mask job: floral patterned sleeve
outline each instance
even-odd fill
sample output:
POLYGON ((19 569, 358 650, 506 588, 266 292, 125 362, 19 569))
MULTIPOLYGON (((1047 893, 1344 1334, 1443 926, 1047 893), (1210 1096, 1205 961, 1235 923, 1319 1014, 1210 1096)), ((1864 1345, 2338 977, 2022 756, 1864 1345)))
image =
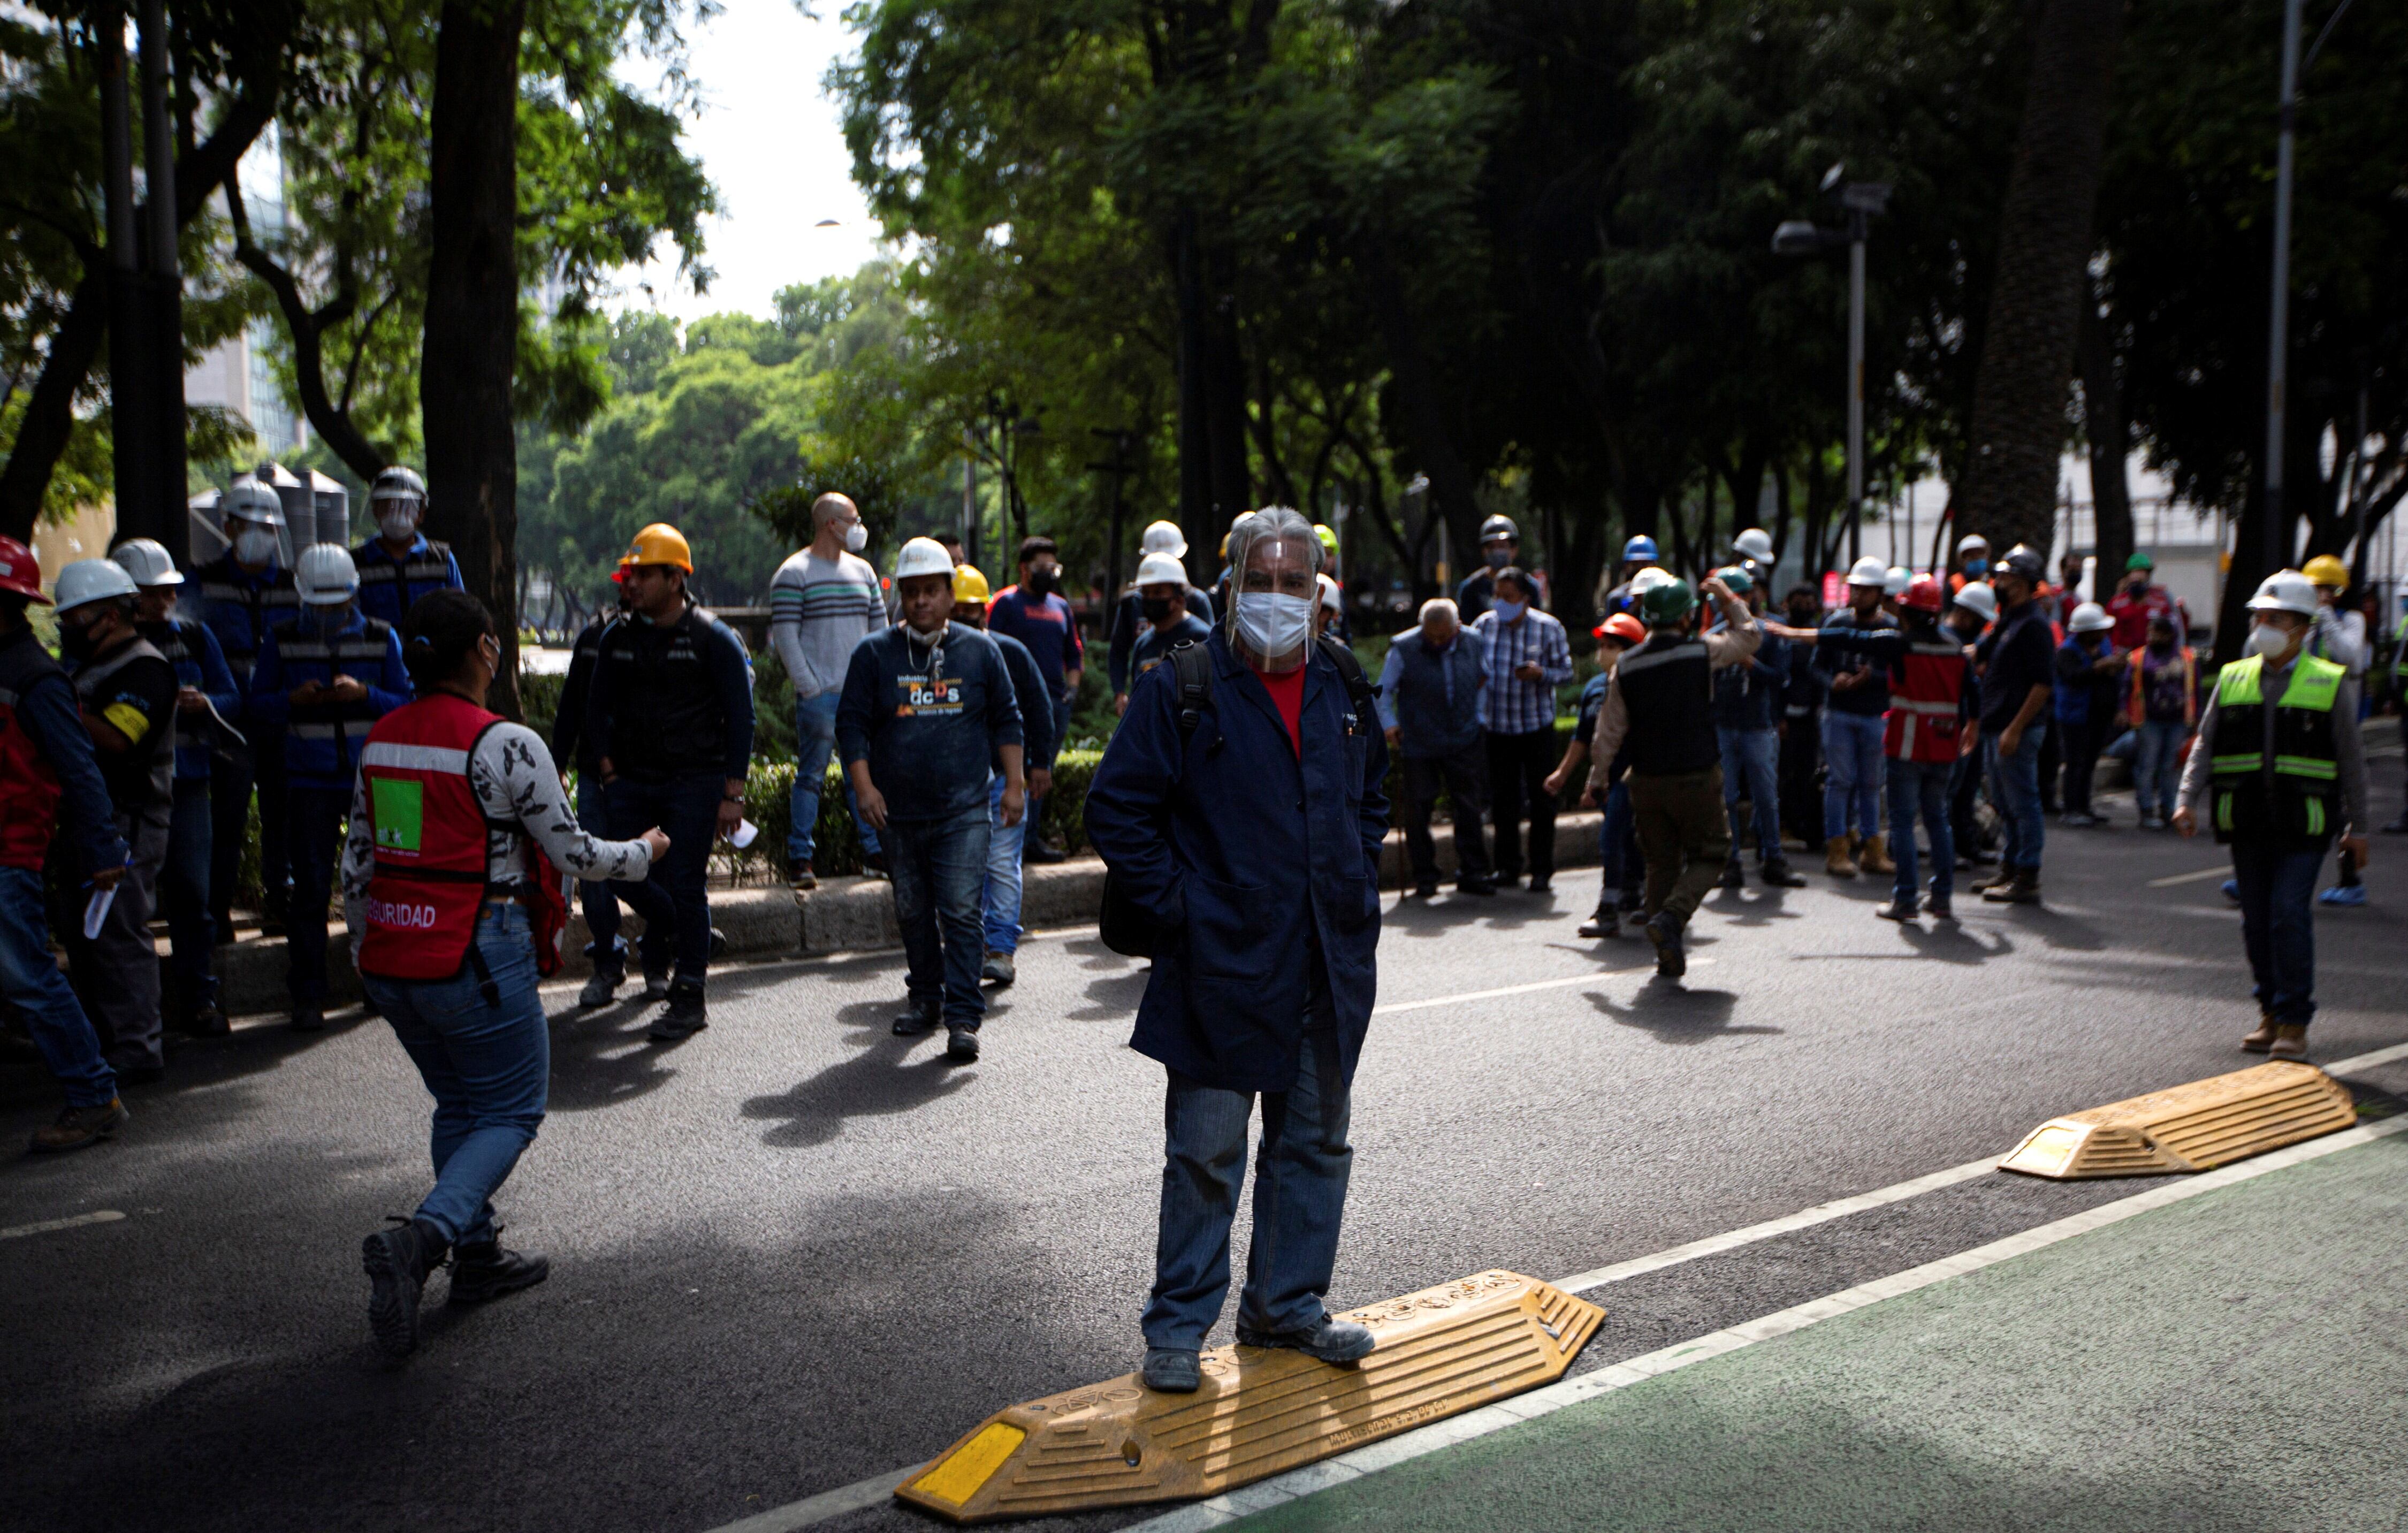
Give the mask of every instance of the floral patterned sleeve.
POLYGON ((515 824, 540 845, 561 871, 580 880, 638 881, 648 877, 651 854, 641 840, 611 841, 595 837, 580 825, 549 750, 532 729, 504 722, 485 732, 470 762, 470 782, 488 819, 500 825, 515 824))

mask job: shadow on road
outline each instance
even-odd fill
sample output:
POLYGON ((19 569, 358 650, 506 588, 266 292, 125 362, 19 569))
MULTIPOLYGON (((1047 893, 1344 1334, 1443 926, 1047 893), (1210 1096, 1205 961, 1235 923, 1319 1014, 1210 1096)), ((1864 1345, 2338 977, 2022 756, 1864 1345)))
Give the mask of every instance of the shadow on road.
POLYGON ((1646 1031, 1658 1042, 1684 1046, 1745 1035, 1780 1035, 1786 1029, 1761 1024, 1729 1025, 1738 996, 1729 991, 1688 989, 1678 981, 1653 976, 1635 993, 1627 1006, 1619 1006, 1603 994, 1589 993, 1586 997, 1598 1011, 1614 1023, 1646 1031))
MULTIPOLYGON (((975 1077, 974 1070, 949 1064, 940 1049, 925 1059, 906 1062, 912 1051, 929 1045, 929 1038, 898 1038, 889 1031, 890 1018, 900 1010, 894 1001, 864 1001, 843 1007, 838 1021, 853 1028, 863 1050, 852 1058, 822 1071, 781 1096, 752 1097, 740 1109, 743 1118, 775 1123, 763 1138, 764 1144, 781 1148, 804 1148, 826 1143, 838 1136, 848 1119, 910 1112, 966 1087, 975 1077)), ((990 1021, 1000 1013, 991 1009, 990 1021)))

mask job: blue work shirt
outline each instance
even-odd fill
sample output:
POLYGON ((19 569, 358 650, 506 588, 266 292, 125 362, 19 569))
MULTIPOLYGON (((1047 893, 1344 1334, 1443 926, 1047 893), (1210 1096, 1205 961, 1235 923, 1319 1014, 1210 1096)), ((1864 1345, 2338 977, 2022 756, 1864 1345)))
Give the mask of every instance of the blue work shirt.
MULTIPOLYGON (((141 634, 170 661, 179 686, 202 691, 221 719, 232 726, 242 714, 243 695, 214 635, 205 624, 194 620, 171 617, 159 623, 140 625, 141 634)), ((207 781, 210 775, 211 737, 215 728, 206 715, 189 718, 179 709, 176 725, 175 778, 179 781, 207 781)))
MULTIPOLYGON (((1771 731, 1781 720, 1780 704, 1786 692, 1789 645, 1766 632, 1756 651, 1744 664, 1720 667, 1713 672, 1713 714, 1716 727, 1746 731, 1771 731)), ((1728 623, 1716 621, 1708 632, 1725 632, 1728 623)))
POLYGON ((1163 662, 1174 648, 1184 643, 1205 641, 1212 631, 1210 623, 1191 614, 1166 633, 1147 623, 1130 648, 1129 684, 1163 662))
POLYGON ((931 642, 915 642, 913 631, 901 623, 863 638, 851 655, 836 717, 837 746, 846 768, 864 759, 893 821, 940 821, 969 810, 986 813, 990 777, 1003 745, 1025 746, 1020 711, 1002 650, 987 633, 950 621, 931 642))
MULTIPOLYGON (((1001 652, 1022 723, 1025 766, 1041 766, 1053 758, 1068 723, 1068 709, 1057 708, 1047 692, 1034 659, 1024 644, 1007 635, 987 635, 1001 652)), ((991 760, 991 767, 1000 775, 1002 765, 998 751, 991 760)))
POLYGON ((291 573, 272 564, 257 572, 245 569, 229 552, 197 572, 196 604, 200 622, 211 631, 243 697, 246 717, 251 673, 273 626, 297 617, 300 606, 291 573))
POLYGON ((1014 638, 1027 647, 1054 695, 1059 696, 1066 691, 1068 671, 1083 666, 1082 642, 1072 609, 1062 596, 1052 593, 1039 599, 1015 584, 997 594, 988 607, 987 631, 1014 638))
POLYGON ((397 559, 380 537, 372 537, 351 551, 361 580, 356 600, 363 614, 398 627, 412 603, 419 597, 440 589, 466 589, 455 558, 447 545, 430 540, 422 533, 415 535, 408 550, 397 559))
POLYGON ((398 632, 351 609, 344 623, 328 634, 300 620, 272 629, 252 673, 249 715, 271 725, 284 727, 284 757, 290 780, 296 786, 350 791, 366 738, 378 719, 412 700, 415 692, 404 666, 398 632), (330 684, 337 675, 356 677, 366 687, 366 697, 354 702, 294 705, 287 695, 307 681, 330 684))
POLYGON ((1087 794, 1084 828, 1117 881, 1164 929, 1131 1040, 1136 1050, 1208 1086, 1239 1091, 1285 1091, 1295 1084, 1312 982, 1308 965, 1317 952, 1334 1020, 1341 1076, 1353 1079, 1374 1003, 1380 907, 1376 872, 1389 811, 1382 788, 1389 759, 1376 718, 1358 718, 1339 668, 1316 644, 1311 652, 1294 742, 1267 689, 1216 630, 1207 641, 1214 670, 1211 697, 1192 735, 1182 736, 1175 670, 1162 666, 1140 679, 1087 794))

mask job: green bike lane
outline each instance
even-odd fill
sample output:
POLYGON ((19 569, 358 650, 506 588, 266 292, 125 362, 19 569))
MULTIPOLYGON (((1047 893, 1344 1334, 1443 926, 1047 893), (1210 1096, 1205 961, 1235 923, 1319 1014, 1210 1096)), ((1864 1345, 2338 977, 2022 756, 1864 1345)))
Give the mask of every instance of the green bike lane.
POLYGON ((2174 1182, 2130 1183, 2145 1212, 2104 1205, 2050 1230, 1952 1260, 1971 1270, 1923 1269, 1589 1376, 1586 1397, 1553 1410, 1544 1391, 1523 1407, 1546 1412, 1433 1451, 1409 1438, 1349 1456, 1361 1475, 1333 1465, 1160 1520, 1250 1529, 1448 1533, 1457 1529, 1764 1529, 2179 1527, 2294 1530, 2408 1527, 2408 1138, 2394 1123, 2344 1149, 2298 1146, 2279 1170, 2243 1162, 2203 1190, 2174 1182))

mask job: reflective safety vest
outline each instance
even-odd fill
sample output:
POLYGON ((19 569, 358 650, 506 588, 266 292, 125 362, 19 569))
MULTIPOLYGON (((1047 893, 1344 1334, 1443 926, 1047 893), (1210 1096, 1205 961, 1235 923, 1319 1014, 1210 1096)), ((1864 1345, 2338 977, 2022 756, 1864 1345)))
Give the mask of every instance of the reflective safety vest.
POLYGON ((1909 640, 1890 677, 1890 705, 1885 714, 1885 753, 1887 758, 1930 764, 1948 764, 1957 760, 1962 720, 1961 700, 1966 666, 1962 646, 1938 640, 1909 640))
POLYGON ((2334 714, 2339 687, 2347 673, 2342 665, 2303 653, 2297 659, 2281 698, 2273 700, 2272 753, 2267 755, 2263 656, 2251 656, 2226 666, 2218 675, 2215 728, 2210 744, 2215 839, 2222 843, 2235 839, 2322 842, 2337 831, 2338 767, 2334 714))
MULTIPOLYGON (((2131 652, 2131 659, 2127 668, 2128 683, 2127 704, 2129 723, 2136 727, 2147 720, 2145 691, 2148 670, 2145 657, 2149 652, 2143 650, 2131 652)), ((2178 649, 2175 659, 2165 665, 2179 664, 2183 687, 2185 725, 2195 725, 2197 718, 2196 658, 2193 649, 2186 645, 2178 649)))
POLYGON ((393 711, 374 725, 363 749, 360 768, 376 862, 365 902, 366 928, 358 966, 364 973, 402 981, 449 980, 468 965, 486 984, 489 1005, 498 1001, 475 944, 478 916, 488 895, 512 895, 527 905, 534 923, 538 973, 548 976, 558 971, 566 909, 561 880, 543 851, 515 823, 488 820, 470 782, 469 764, 480 737, 502 718, 451 694, 437 693, 393 711), (529 885, 488 884, 488 835, 493 830, 523 837, 533 870, 529 885))
POLYGON ((21 629, 19 641, 0 645, 0 866, 37 869, 42 867, 55 824, 63 788, 55 768, 16 717, 20 698, 42 681, 65 676, 59 665, 21 629))
POLYGON ((1617 661, 1612 686, 1621 692, 1629 724, 1620 755, 1635 775, 1653 777, 1701 772, 1719 764, 1720 751, 1712 711, 1712 666, 1702 640, 1660 631, 1617 661))

